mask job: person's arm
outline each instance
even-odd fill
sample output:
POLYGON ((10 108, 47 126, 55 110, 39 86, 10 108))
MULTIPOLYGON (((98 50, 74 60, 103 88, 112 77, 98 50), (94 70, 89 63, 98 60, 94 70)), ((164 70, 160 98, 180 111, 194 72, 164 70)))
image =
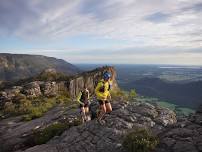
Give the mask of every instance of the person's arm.
POLYGON ((111 100, 111 95, 110 91, 112 88, 112 81, 110 79, 109 84, 108 95, 108 99, 111 100))
POLYGON ((111 80, 107 83, 109 83, 109 89, 107 90, 111 90, 112 88, 112 80, 111 80))
POLYGON ((111 95, 109 91, 108 94, 108 99, 111 100, 111 95))
POLYGON ((78 96, 77 97, 77 101, 78 103, 83 105, 84 104, 80 101, 82 94, 82 92, 80 91, 78 96))
POLYGON ((89 90, 87 90, 87 99, 89 100, 90 99, 89 90))

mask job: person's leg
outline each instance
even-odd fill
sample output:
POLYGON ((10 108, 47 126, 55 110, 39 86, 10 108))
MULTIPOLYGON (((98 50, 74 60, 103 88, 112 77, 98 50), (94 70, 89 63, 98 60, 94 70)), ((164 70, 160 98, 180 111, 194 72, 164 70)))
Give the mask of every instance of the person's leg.
POLYGON ((107 100, 105 104, 106 106, 106 112, 109 113, 112 111, 112 107, 110 102, 108 101, 107 100))
POLYGON ((81 115, 82 123, 84 123, 86 118, 85 113, 85 111, 84 106, 82 106, 80 107, 81 111, 81 115))
POLYGON ((89 114, 89 108, 90 107, 86 106, 84 107, 86 115, 88 112, 89 114))
POLYGON ((91 120, 89 112, 89 107, 87 106, 83 108, 85 109, 85 111, 86 121, 87 121, 91 120))
POLYGON ((99 100, 101 101, 99 101, 100 106, 98 114, 98 120, 102 120, 102 119, 106 112, 106 107, 104 101, 99 100))

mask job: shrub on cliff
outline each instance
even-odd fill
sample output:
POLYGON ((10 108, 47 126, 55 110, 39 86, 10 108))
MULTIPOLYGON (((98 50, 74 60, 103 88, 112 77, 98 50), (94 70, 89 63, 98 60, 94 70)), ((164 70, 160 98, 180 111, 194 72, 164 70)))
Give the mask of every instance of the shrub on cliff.
POLYGON ((17 105, 16 108, 16 114, 24 114, 29 113, 32 107, 32 102, 29 100, 25 99, 21 99, 17 105))
POLYGON ((30 105, 29 112, 25 115, 23 116, 23 120, 27 121, 37 118, 41 117, 43 114, 56 105, 56 101, 55 98, 46 98, 42 99, 40 101, 36 100, 33 101, 31 107, 30 105))
POLYGON ((58 96, 53 98, 41 97, 33 99, 22 98, 18 101, 15 101, 15 103, 11 102, 7 102, 5 103, 2 111, 3 113, 3 115, 9 116, 24 115, 23 118, 23 120, 29 121, 30 120, 41 117, 42 115, 53 107, 59 104, 69 105, 71 102, 70 98, 65 95, 58 95, 58 96))
POLYGON ((123 144, 122 143, 123 147, 128 151, 126 152, 149 152, 153 150, 154 150, 158 143, 158 138, 153 135, 152 135, 151 131, 150 131, 146 129, 136 129, 128 133, 124 139, 123 144))
POLYGON ((33 101, 31 108, 30 106, 30 110, 23 118, 23 120, 27 121, 37 118, 41 117, 43 114, 58 104, 70 104, 71 102, 71 101, 68 97, 64 96, 60 95, 62 96, 59 96, 55 98, 45 98, 38 100, 34 100, 34 103, 33 101))
POLYGON ((43 144, 50 140, 52 137, 61 135, 61 134, 64 130, 68 128, 69 127, 65 124, 61 123, 56 123, 54 124, 53 124, 49 126, 43 130, 34 134, 34 142, 36 145, 43 144))
POLYGON ((67 129, 71 128, 73 126, 77 126, 81 124, 81 121, 79 120, 75 120, 70 123, 71 122, 57 122, 48 126, 42 130, 38 131, 34 131, 32 136, 27 140, 25 144, 31 146, 37 145, 44 144, 49 141, 49 140, 55 136, 59 136, 67 129))
POLYGON ((122 89, 117 89, 115 90, 111 90, 110 92, 113 99, 120 99, 128 101, 134 101, 134 99, 137 95, 136 91, 134 90, 136 89, 132 89, 128 92, 129 91, 120 90, 122 89))
POLYGON ((41 96, 42 97, 35 98, 31 100, 24 97, 18 99, 20 100, 13 102, 6 102, 3 108, 3 115, 12 116, 20 115, 24 115, 23 118, 23 120, 29 121, 30 120, 40 117, 46 112, 58 104, 60 104, 69 105, 71 102, 70 97, 69 99, 68 94, 62 93, 55 97, 49 98, 41 96))
POLYGON ((132 101, 137 95, 136 90, 135 89, 131 89, 129 93, 129 97, 132 101))
POLYGON ((71 102, 70 96, 67 91, 60 91, 56 98, 57 102, 57 103, 69 105, 71 102))
POLYGON ((128 100, 129 99, 129 95, 127 91, 124 91, 120 89, 115 89, 117 90, 111 90, 110 93, 112 98, 115 99, 119 99, 128 100))
POLYGON ((60 81, 69 80, 70 77, 62 73, 56 72, 57 73, 53 73, 47 72, 49 73, 45 72, 42 72, 40 75, 35 78, 35 80, 44 81, 60 81))
POLYGON ((16 112, 15 108, 15 104, 14 104, 11 102, 6 102, 3 109, 3 113, 6 114, 15 114, 16 112))
POLYGON ((23 100, 18 101, 18 103, 6 102, 5 106, 4 104, 3 112, 4 114, 13 115, 17 115, 26 114, 30 113, 30 109, 31 110, 33 106, 31 101, 26 99, 21 99, 23 100))

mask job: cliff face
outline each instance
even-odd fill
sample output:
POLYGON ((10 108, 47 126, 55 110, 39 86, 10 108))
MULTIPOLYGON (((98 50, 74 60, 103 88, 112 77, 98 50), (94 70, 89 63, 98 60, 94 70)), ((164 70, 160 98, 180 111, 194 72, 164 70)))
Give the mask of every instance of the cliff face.
POLYGON ((112 76, 112 83, 113 81, 112 89, 118 87, 118 85, 116 81, 116 72, 114 68, 112 67, 102 67, 89 72, 86 72, 73 77, 70 77, 69 80, 63 81, 35 81, 24 84, 20 86, 14 86, 10 89, 6 89, 0 92, 0 104, 2 105, 6 102, 12 102, 18 98, 20 96, 26 96, 26 98, 35 98, 40 96, 51 97, 55 96, 61 92, 65 92, 69 94, 71 98, 75 98, 78 95, 79 91, 83 89, 83 88, 85 84, 88 88, 91 94, 94 93, 94 89, 99 80, 102 78, 102 74, 106 71, 107 71, 111 72, 112 76))
POLYGON ((118 87, 118 85, 116 81, 116 72, 114 68, 112 67, 103 67, 90 72, 84 73, 70 80, 68 88, 70 93, 71 97, 75 97, 84 86, 85 85, 87 86, 90 92, 90 93, 94 93, 94 89, 99 80, 101 80, 102 76, 105 71, 109 71, 112 75, 112 89, 118 87))

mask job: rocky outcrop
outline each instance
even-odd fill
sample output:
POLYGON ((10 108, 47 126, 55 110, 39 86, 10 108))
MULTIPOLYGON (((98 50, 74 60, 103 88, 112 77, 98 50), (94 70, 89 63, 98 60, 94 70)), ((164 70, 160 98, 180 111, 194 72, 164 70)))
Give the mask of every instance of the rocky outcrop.
POLYGON ((44 89, 42 90, 44 95, 47 97, 49 97, 56 96, 58 92, 58 88, 56 82, 46 82, 42 85, 44 85, 42 88, 44 89))
POLYGON ((114 68, 112 67, 102 67, 104 68, 100 68, 93 70, 94 71, 84 73, 74 78, 69 81, 69 86, 68 88, 71 96, 74 97, 75 97, 84 86, 85 85, 87 86, 91 94, 95 93, 94 92, 95 87, 98 82, 102 77, 102 76, 105 71, 109 71, 112 75, 112 89, 118 87, 116 80, 116 72, 114 68))
MULTIPOLYGON (((48 151, 56 152, 60 151, 61 152, 65 151, 66 152, 104 152, 102 151, 109 152, 124 152, 122 145, 123 136, 127 133, 127 131, 135 127, 144 127, 151 128, 154 132, 158 133, 164 130, 164 128, 177 122, 176 121, 175 113, 165 108, 161 108, 147 103, 134 102, 132 103, 119 101, 119 102, 114 101, 112 104, 113 110, 110 115, 106 115, 105 119, 106 125, 102 126, 94 120, 88 122, 82 125, 75 127, 73 127, 67 130, 60 136, 56 137, 51 140, 46 144, 35 146, 31 148, 26 149, 25 152, 38 152, 36 151, 45 152, 50 152, 48 151)), ((11 137, 11 132, 7 132, 1 139, 9 143, 9 133, 11 137)), ((70 110, 65 113, 71 113, 71 115, 65 115, 66 118, 71 117, 77 113, 69 112, 73 110, 68 109, 70 110)), ((23 126, 29 126, 24 124, 19 126, 14 130, 23 126)), ((35 126, 30 125, 30 129, 35 126)), ((38 119, 43 120, 43 117, 38 119)), ((20 140, 20 134, 18 134, 19 138, 20 140)), ((26 129, 26 134, 28 131, 26 129)))
POLYGON ((159 152, 201 152, 202 150, 202 106, 201 106, 196 113, 189 117, 190 118, 185 118, 179 119, 178 123, 177 123, 169 128, 168 128, 163 132, 161 133, 160 138, 160 143, 156 151, 159 152))
MULTIPOLYGON (((116 72, 114 68, 112 67, 101 67, 103 68, 98 68, 92 71, 83 73, 69 78, 68 80, 52 81, 35 81, 24 84, 21 86, 15 86, 10 89, 6 89, 6 90, 0 92, 0 105, 2 105, 6 103, 7 102, 17 102, 14 100, 18 99, 19 94, 20 95, 24 95, 29 99, 30 99, 42 96, 48 97, 52 97, 57 95, 61 93, 61 92, 65 92, 70 95, 71 98, 75 98, 78 95, 79 91, 83 89, 84 85, 86 85, 92 95, 94 93, 94 89, 98 81, 102 78, 102 74, 106 71, 110 71, 112 74, 112 79, 113 85, 112 89, 118 87, 116 80, 116 72)), ((53 70, 49 70, 45 72, 54 72, 53 70)))
POLYGON ((40 82, 32 82, 30 83, 29 83, 23 86, 23 91, 21 92, 27 96, 27 98, 33 98, 38 97, 43 94, 41 92, 40 82))
POLYGON ((15 86, 11 89, 5 90, 0 92, 0 110, 6 102, 15 102, 16 97, 17 99, 17 95, 19 95, 22 90, 22 87, 20 86, 15 86))
POLYGON ((10 152, 23 148, 27 147, 27 141, 31 139, 29 138, 33 135, 34 131, 40 130, 54 123, 62 121, 72 121, 73 118, 77 119, 79 114, 79 112, 74 109, 71 108, 71 106, 67 107, 59 106, 52 109, 45 114, 45 115, 40 118, 35 119, 31 121, 25 122, 27 121, 22 121, 22 116, 15 117, 4 119, 0 121, 0 146, 1 144, 0 152, 10 152))

